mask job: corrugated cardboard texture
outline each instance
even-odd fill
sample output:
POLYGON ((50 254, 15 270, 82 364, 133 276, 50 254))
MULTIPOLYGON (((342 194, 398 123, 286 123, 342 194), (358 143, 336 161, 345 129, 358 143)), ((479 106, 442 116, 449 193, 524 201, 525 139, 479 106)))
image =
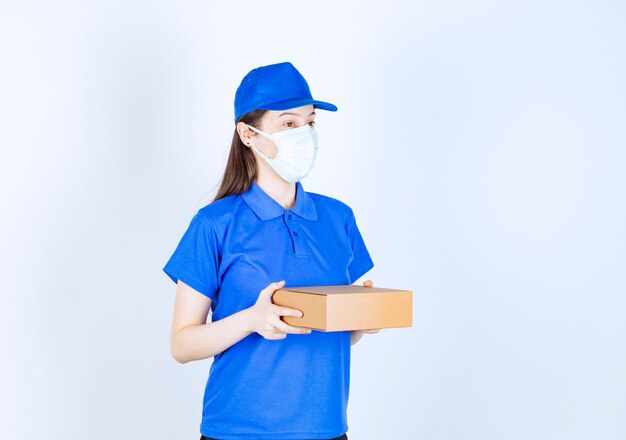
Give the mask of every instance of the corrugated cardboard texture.
POLYGON ((389 328, 412 327, 412 291, 374 287, 366 287, 355 285, 343 285, 341 286, 313 286, 284 288, 276 291, 273 295, 272 300, 275 304, 300 310, 304 313, 301 318, 286 316, 280 317, 283 321, 290 325, 325 331, 363 330, 389 328))

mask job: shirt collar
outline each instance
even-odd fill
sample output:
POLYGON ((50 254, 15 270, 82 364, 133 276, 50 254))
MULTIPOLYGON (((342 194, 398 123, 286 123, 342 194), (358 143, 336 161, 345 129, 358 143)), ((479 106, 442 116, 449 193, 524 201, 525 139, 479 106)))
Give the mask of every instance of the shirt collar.
MULTIPOLYGON (((242 194, 243 199, 261 220, 265 221, 282 215, 286 210, 263 190, 254 180, 248 191, 242 194)), ((317 221, 317 213, 314 201, 304 190, 299 180, 296 184, 296 202, 290 210, 304 219, 317 221)))

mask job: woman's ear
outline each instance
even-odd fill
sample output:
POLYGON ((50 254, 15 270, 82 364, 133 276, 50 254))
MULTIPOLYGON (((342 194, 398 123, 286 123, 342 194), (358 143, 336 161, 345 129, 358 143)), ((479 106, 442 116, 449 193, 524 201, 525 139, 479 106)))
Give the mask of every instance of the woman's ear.
POLYGON ((255 134, 244 122, 238 122, 236 126, 237 131, 240 138, 243 144, 249 147, 252 145, 252 141, 255 134))

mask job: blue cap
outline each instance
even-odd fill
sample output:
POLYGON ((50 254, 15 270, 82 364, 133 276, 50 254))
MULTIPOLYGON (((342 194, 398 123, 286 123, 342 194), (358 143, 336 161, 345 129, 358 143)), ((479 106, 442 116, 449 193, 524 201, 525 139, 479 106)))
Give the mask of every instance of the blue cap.
POLYGON ((235 123, 243 115, 251 111, 259 109, 266 110, 284 110, 313 104, 315 108, 332 111, 336 111, 338 107, 329 103, 313 99, 307 82, 297 69, 289 61, 255 68, 244 77, 235 94, 235 123))

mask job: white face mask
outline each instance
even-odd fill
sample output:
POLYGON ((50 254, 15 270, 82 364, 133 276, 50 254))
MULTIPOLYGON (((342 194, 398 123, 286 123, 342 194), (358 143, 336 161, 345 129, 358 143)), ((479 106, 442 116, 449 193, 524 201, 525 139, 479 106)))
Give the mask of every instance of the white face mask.
POLYGON ((249 125, 247 126, 252 130, 274 141, 278 152, 274 158, 270 158, 252 145, 253 150, 260 156, 285 180, 292 183, 299 181, 307 175, 312 168, 317 154, 317 132, 308 124, 301 127, 280 131, 273 134, 269 134, 249 125))

